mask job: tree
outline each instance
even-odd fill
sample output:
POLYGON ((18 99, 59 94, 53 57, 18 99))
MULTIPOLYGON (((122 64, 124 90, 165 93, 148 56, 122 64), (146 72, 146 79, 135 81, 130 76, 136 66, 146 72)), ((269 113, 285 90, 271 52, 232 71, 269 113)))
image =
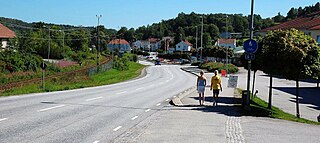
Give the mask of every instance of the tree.
POLYGON ((278 15, 272 18, 274 21, 275 22, 279 22, 277 23, 284 22, 285 21, 285 17, 283 15, 282 16, 280 12, 278 12, 278 15))
POLYGON ((298 15, 298 9, 292 8, 291 8, 287 14, 287 18, 286 16, 287 20, 288 20, 296 18, 298 15))
POLYGON ((269 33, 264 37, 262 41, 263 51, 263 60, 262 62, 264 66, 262 68, 264 72, 273 75, 277 75, 285 77, 287 79, 296 81, 296 105, 297 117, 300 117, 299 108, 299 80, 312 76, 314 70, 311 69, 319 66, 319 48, 315 41, 309 36, 300 31, 293 29, 285 31, 279 30, 269 33))

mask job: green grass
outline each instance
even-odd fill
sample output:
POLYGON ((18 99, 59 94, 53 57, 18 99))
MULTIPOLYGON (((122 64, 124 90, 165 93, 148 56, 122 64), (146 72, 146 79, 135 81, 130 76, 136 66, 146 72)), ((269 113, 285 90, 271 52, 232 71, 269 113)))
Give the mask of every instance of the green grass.
MULTIPOLYGON (((128 70, 120 71, 113 69, 90 76, 91 77, 85 76, 65 77, 61 77, 61 79, 57 79, 48 81, 45 82, 45 90, 46 92, 57 91, 74 89, 104 85, 116 83, 132 79, 139 76, 144 66, 140 64, 132 62, 129 63, 129 68, 128 70)), ((42 92, 42 89, 40 84, 32 84, 18 88, 16 88, 0 93, 0 96, 6 96, 24 94, 34 93, 38 93, 42 92)))
POLYGON ((273 118, 280 119, 297 122, 310 124, 319 125, 320 125, 320 123, 301 118, 297 118, 297 117, 291 114, 285 112, 276 107, 272 106, 272 109, 268 109, 268 103, 261 99, 257 97, 256 97, 251 100, 251 104, 250 106, 251 110, 249 111, 244 111, 243 114, 246 115, 252 116, 267 117, 273 118))

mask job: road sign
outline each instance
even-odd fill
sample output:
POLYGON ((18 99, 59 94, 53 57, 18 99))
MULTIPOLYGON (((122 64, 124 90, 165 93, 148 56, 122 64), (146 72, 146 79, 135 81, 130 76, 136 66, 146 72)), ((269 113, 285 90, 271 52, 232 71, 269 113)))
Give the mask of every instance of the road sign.
POLYGON ((237 86, 238 76, 230 76, 228 82, 228 88, 236 88, 237 86))
POLYGON ((40 66, 43 70, 44 69, 48 66, 44 63, 41 63, 40 66))
POLYGON ((258 48, 258 44, 255 40, 251 39, 247 40, 244 42, 244 49, 246 53, 252 54, 256 52, 258 48))
POLYGON ((254 60, 255 59, 255 55, 254 54, 250 54, 246 53, 245 55, 245 59, 248 60, 254 60))

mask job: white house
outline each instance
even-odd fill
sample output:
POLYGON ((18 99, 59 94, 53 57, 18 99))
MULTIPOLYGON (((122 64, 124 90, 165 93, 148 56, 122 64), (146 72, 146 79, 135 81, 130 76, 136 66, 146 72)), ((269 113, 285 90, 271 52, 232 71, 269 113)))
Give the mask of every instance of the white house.
POLYGON ((10 38, 14 38, 16 36, 15 33, 16 32, 14 32, 5 26, 0 23, 0 40, 2 47, 1 45, 0 49, 2 49, 2 50, 7 48, 8 42, 8 41, 10 38))
POLYGON ((143 46, 142 42, 139 40, 138 40, 134 42, 133 41, 132 45, 134 49, 141 49, 143 46))
POLYGON ((141 45, 143 46, 141 46, 144 51, 154 51, 154 52, 158 50, 158 48, 159 50, 161 46, 161 42, 160 39, 154 38, 149 38, 149 39, 141 41, 141 45))
POLYGON ((113 40, 108 43, 108 47, 110 50, 114 50, 117 49, 122 52, 130 52, 131 50, 130 44, 125 40, 123 39, 115 39, 113 40))
POLYGON ((315 40, 319 43, 318 44, 320 43, 320 11, 305 16, 299 17, 283 23, 267 28, 260 31, 259 32, 260 35, 264 35, 269 31, 280 30, 278 29, 287 30, 293 28, 294 28, 303 32, 308 35, 309 35, 315 40))
POLYGON ((233 49, 237 47, 236 44, 236 39, 224 39, 220 38, 222 39, 218 39, 215 45, 223 47, 233 48, 233 49))
POLYGON ((185 52, 186 51, 190 52, 192 47, 192 44, 187 41, 182 41, 176 45, 176 51, 181 51, 185 52))

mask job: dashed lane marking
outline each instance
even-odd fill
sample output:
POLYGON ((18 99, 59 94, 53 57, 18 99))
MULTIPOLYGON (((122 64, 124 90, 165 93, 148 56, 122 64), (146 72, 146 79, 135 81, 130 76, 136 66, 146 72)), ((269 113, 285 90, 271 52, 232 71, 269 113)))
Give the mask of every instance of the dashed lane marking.
POLYGON ((167 102, 171 99, 167 99, 164 101, 168 101, 167 102))
POLYGON ((155 106, 160 106, 162 104, 160 103, 159 103, 155 106))
POLYGON ((97 140, 92 143, 99 143, 101 141, 97 140))
POLYGON ((144 111, 147 112, 148 112, 152 109, 148 109, 146 110, 144 111))
POLYGON ((140 90, 144 88, 141 87, 139 88, 135 89, 137 90, 140 90))
POLYGON ((130 119, 133 120, 134 120, 138 118, 138 116, 135 116, 130 119))
POLYGON ((104 97, 95 97, 97 98, 86 99, 86 101, 90 101, 100 99, 104 97))
POLYGON ((118 94, 122 94, 127 93, 127 91, 123 91, 123 92, 116 93, 118 94))
POLYGON ((121 126, 119 126, 115 128, 114 127, 113 131, 116 131, 120 129, 121 128, 123 127, 121 126))
POLYGON ((8 119, 9 118, 2 118, 1 120, 0 118, 0 122, 8 119))
POLYGON ((38 111, 38 112, 42 112, 50 110, 57 108, 64 107, 66 105, 60 105, 52 107, 39 110, 38 111))

